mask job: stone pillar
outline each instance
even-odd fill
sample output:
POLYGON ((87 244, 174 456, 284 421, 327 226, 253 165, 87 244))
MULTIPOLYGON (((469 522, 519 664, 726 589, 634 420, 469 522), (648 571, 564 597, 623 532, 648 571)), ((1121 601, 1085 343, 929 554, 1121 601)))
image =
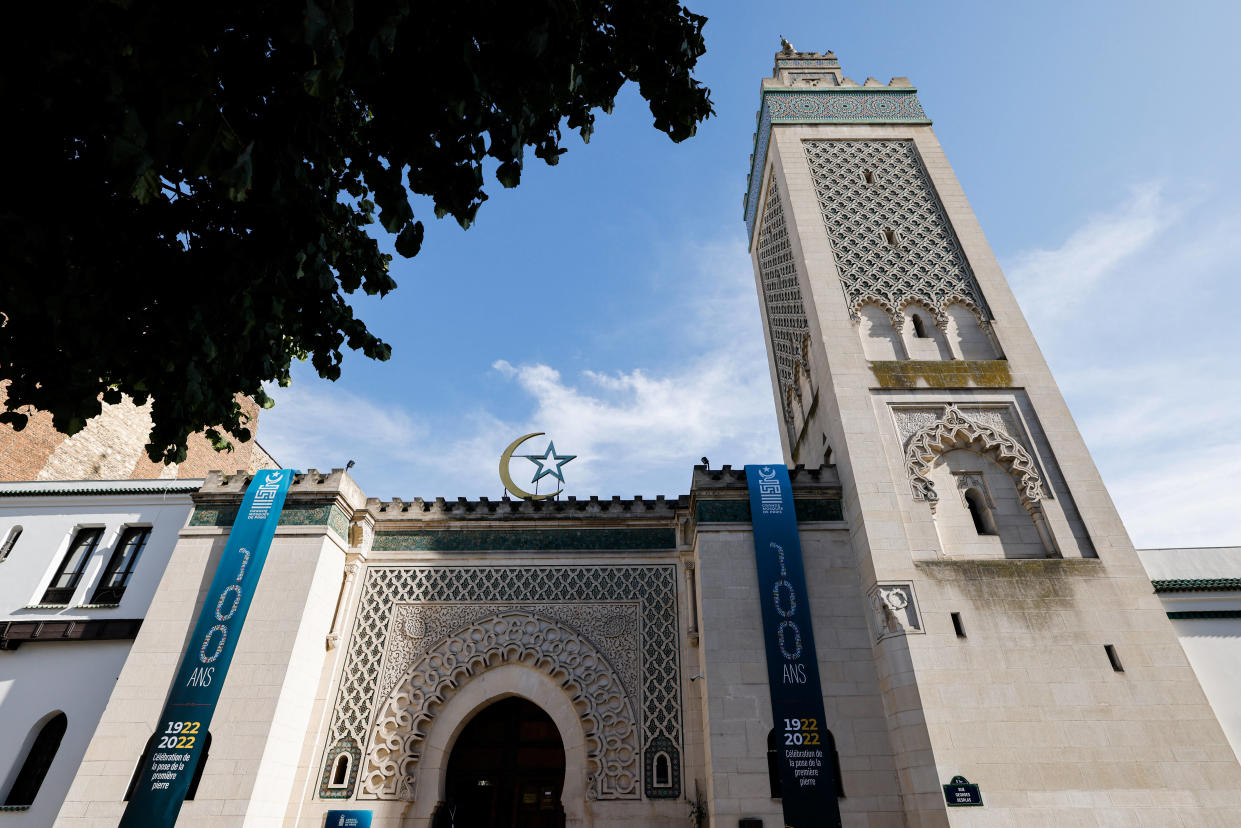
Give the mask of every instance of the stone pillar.
MULTIPOLYGON (((209 730, 212 740, 196 798, 183 804, 178 826, 272 826, 280 824, 288 807, 326 654, 324 643, 329 634, 344 573, 349 523, 366 502, 356 484, 340 469, 324 475, 312 470, 295 477, 209 730)), ((166 701, 175 672, 249 479, 243 472, 228 477, 213 471, 194 498, 196 508, 177 543, 142 628, 120 675, 105 712, 55 824, 59 826, 116 826, 125 807, 124 797, 137 762, 166 701)))

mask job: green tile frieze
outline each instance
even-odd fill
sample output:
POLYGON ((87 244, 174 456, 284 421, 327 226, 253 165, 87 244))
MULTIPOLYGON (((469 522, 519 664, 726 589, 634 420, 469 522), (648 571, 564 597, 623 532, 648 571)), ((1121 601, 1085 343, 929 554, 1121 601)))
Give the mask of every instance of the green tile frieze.
MULTIPOLYGON (((334 501, 319 504, 307 503, 286 503, 281 513, 279 525, 308 526, 326 526, 344 541, 348 538, 348 518, 334 501)), ((189 526, 209 526, 231 528, 235 520, 238 509, 236 506, 217 507, 201 507, 196 507, 189 521, 189 526)))
MULTIPOLYGON (((750 505, 748 499, 735 499, 733 500, 698 500, 696 506, 696 520, 700 523, 751 523, 750 505)), ((818 521, 843 521, 841 502, 838 498, 819 498, 815 499, 794 499, 796 517, 799 522, 818 521)))
POLYGON ((636 527, 589 529, 572 528, 556 529, 447 529, 385 531, 377 531, 372 548, 377 551, 493 551, 516 550, 641 550, 672 549, 676 547, 675 530, 671 528, 636 527))

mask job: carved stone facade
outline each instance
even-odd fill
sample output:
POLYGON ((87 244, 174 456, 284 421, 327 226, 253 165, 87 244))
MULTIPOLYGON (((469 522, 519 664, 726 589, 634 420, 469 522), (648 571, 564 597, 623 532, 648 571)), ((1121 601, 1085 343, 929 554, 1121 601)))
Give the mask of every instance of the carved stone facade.
POLYGON ((924 632, 915 599, 912 583, 886 583, 876 584, 869 592, 868 601, 871 612, 869 619, 873 636, 877 642, 889 636, 924 632))
MULTIPOLYGON (((587 743, 587 794, 595 799, 627 799, 640 797, 639 731, 633 699, 620 676, 596 646, 581 631, 543 615, 538 608, 506 609, 464 626, 426 649, 412 664, 401 670, 401 678, 379 705, 368 738, 368 749, 363 764, 359 799, 413 799, 422 743, 435 719, 437 708, 470 678, 500 664, 520 663, 541 671, 558 681, 580 714, 587 743)), ((622 635, 625 629, 636 630, 636 606, 631 606, 628 616, 612 613, 605 623, 622 635)), ((388 638, 408 637, 410 623, 420 628, 420 616, 406 614, 404 631, 388 638)), ((457 607, 466 616, 482 609, 477 605, 457 607)), ((636 657, 636 647, 630 647, 629 656, 636 657)), ((583 607, 587 612, 600 608, 583 607)))
POLYGON ((972 311, 983 324, 989 317, 983 298, 955 234, 911 140, 864 141, 805 141, 803 145, 846 300, 854 322, 860 321, 859 309, 869 302, 887 311, 897 331, 904 325, 904 309, 912 303, 921 304, 934 314, 938 327, 947 328, 949 305, 961 305, 972 311))
MULTIPOLYGON (((795 400, 803 395, 800 379, 808 375, 808 325, 778 188, 773 180, 768 188, 758 245, 758 256, 765 311, 772 352, 777 368, 783 416, 787 427, 793 425, 795 400)), ((811 400, 800 401, 808 408, 811 400)))
POLYGON ((681 779, 682 725, 676 577, 671 566, 547 567, 370 567, 365 578, 321 766, 326 770, 350 745, 363 745, 363 758, 342 788, 319 787, 321 798, 410 799, 415 792, 421 745, 438 709, 466 680, 495 665, 520 663, 543 672, 561 684, 579 712, 587 739, 588 795, 601 800, 680 797, 680 785, 656 789, 641 771, 658 750, 668 754, 676 780, 681 779))
POLYGON ((1035 510, 1045 494, 1042 478, 1030 455, 1018 442, 1003 431, 963 415, 956 406, 948 405, 941 416, 912 434, 905 444, 905 467, 916 499, 929 501, 933 507, 939 497, 928 475, 931 465, 943 453, 954 448, 968 448, 992 457, 1013 476, 1024 506, 1029 510, 1035 510))

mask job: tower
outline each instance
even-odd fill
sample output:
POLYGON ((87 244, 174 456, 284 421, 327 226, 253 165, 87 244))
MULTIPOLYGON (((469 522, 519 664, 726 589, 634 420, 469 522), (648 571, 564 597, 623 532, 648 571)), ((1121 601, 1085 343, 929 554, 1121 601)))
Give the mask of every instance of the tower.
MULTIPOLYGON (((787 464, 835 465, 868 623, 902 807, 909 825, 999 824, 998 809, 1022 825, 1046 811, 1073 811, 1092 826, 1092 812, 1169 808, 1168 824, 1206 824, 1195 808, 1235 821, 1241 772, 1185 658, 1063 399, 907 78, 859 84, 845 77, 833 53, 796 52, 786 42, 763 88, 744 208, 787 464), (949 807, 942 786, 959 774, 982 786, 984 809, 949 807)), ((843 713, 825 682, 829 720, 843 713)))

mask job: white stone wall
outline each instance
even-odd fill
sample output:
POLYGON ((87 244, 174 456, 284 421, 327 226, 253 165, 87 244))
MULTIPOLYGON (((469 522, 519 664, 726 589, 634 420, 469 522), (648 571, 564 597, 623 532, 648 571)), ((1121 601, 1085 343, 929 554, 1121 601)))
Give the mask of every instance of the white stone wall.
MULTIPOLYGON (((182 806, 179 826, 279 825, 290 801, 315 694, 344 565, 344 550, 323 527, 281 527, 273 542, 210 728, 213 743, 195 800, 182 806)), ((164 705, 175 670, 186 647, 185 640, 226 540, 226 530, 209 527, 185 528, 143 628, 124 667, 104 717, 56 822, 61 825, 115 826, 124 809, 123 796, 134 767, 164 705)))
MULTIPOLYGON (((702 645, 705 679, 694 683, 702 701, 706 761, 710 772, 708 791, 712 825, 728 826, 745 817, 761 817, 766 825, 782 825, 781 801, 771 798, 766 754, 772 719, 753 538, 748 524, 699 524, 696 551, 701 583, 702 645)), ((840 523, 803 524, 800 536, 828 728, 833 732, 840 756, 845 797, 839 800, 845 827, 906 825, 866 619, 866 609, 847 530, 840 523)))
MULTIPOLYGON (((1169 612, 1226 612, 1224 617, 1179 618, 1172 621, 1183 648, 1235 753, 1241 756, 1241 664, 1241 589, 1213 589, 1181 592, 1162 591, 1159 596, 1165 610, 1169 612)), ((1137 550, 1151 580, 1241 579, 1241 546, 1211 548, 1137 550)))
MULTIPOLYGON (((782 199, 811 335, 820 424, 833 448, 842 484, 844 512, 864 594, 883 584, 910 584, 924 616, 924 632, 889 636, 872 644, 903 808, 909 825, 1037 824, 1050 809, 1070 824, 1241 824, 1241 771, 1140 565, 1116 511, 1005 279, 929 126, 780 124, 773 127, 764 182, 772 170, 782 199), (802 140, 913 140, 995 321, 993 331, 1010 377, 1002 388, 974 388, 966 381, 935 390, 881 388, 843 296, 802 140), (914 497, 889 404, 968 399, 1007 401, 1019 409, 1051 494, 1040 503, 1062 560, 1003 560, 984 571, 968 560, 955 561, 940 541, 928 502, 914 497), (983 784, 984 809, 946 808, 940 786, 958 773, 983 784), (959 642, 949 622, 951 611, 961 611, 974 632, 959 642), (1113 673, 1102 647, 1115 644, 1126 673, 1113 673)), ((962 352, 983 356, 982 343, 956 330, 953 337, 962 352)), ((810 461, 785 438, 786 460, 810 461)))

